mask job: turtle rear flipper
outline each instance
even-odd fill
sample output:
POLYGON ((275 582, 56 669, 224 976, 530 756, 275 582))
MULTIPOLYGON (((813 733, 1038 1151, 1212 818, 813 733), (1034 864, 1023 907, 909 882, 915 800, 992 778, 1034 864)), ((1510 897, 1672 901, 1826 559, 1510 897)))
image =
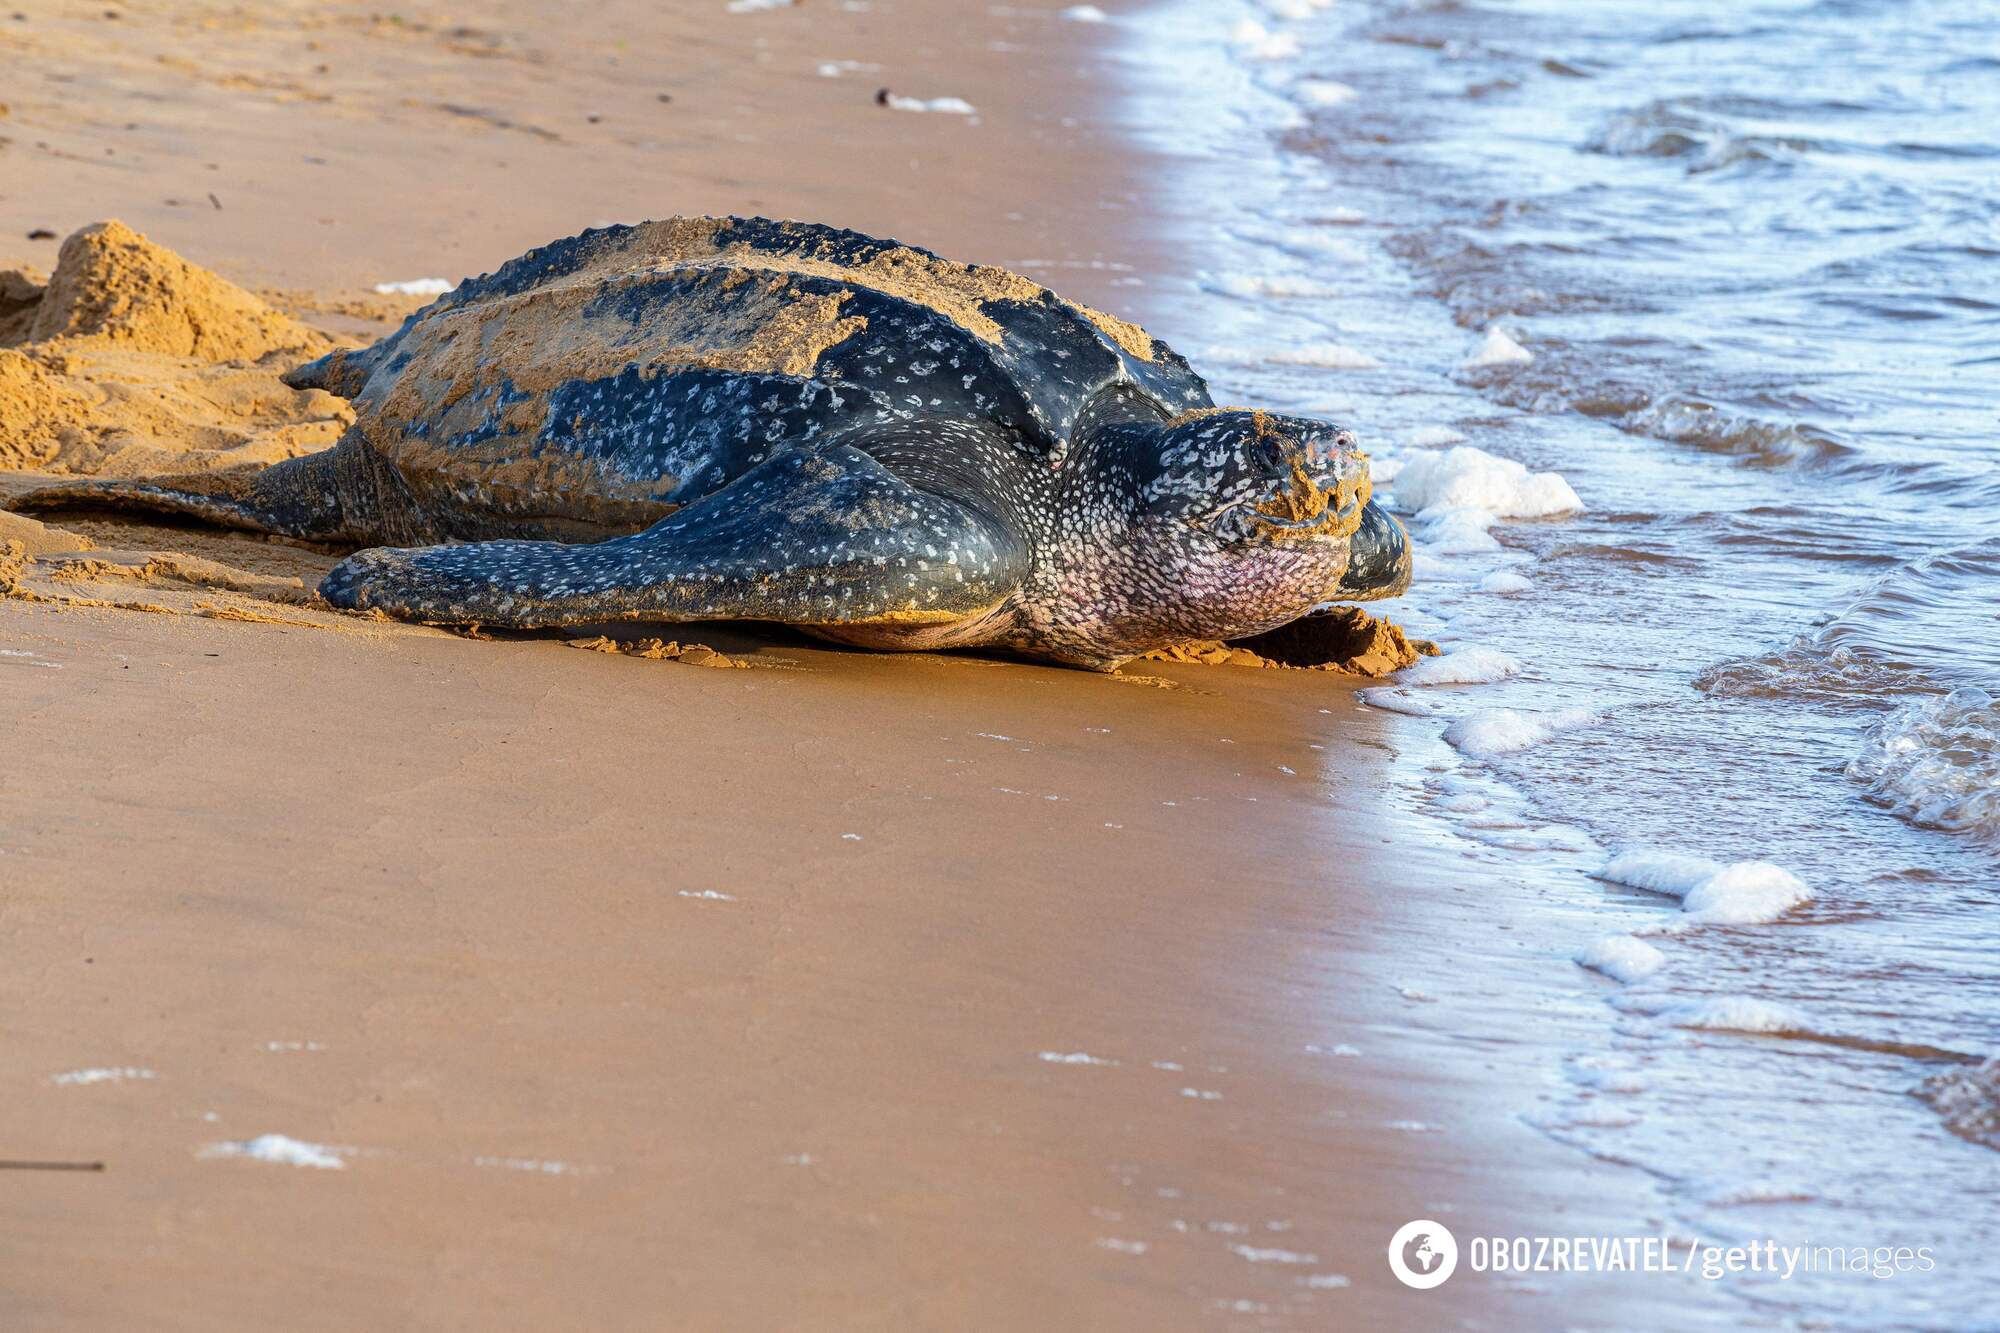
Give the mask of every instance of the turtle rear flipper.
POLYGON ((40 488, 16 498, 9 506, 21 512, 82 508, 101 508, 186 516, 229 528, 338 543, 368 544, 389 541, 425 541, 440 535, 419 508, 399 474, 353 431, 331 448, 248 473, 238 470, 147 478, 83 480, 40 488))
POLYGON ((626 620, 752 619, 811 626, 880 627, 890 646, 936 646, 938 633, 995 607, 1017 588, 1029 565, 1025 543, 1006 526, 966 502, 917 486, 857 447, 833 445, 814 451, 786 449, 717 491, 638 533, 589 545, 515 541, 364 551, 337 565, 320 586, 321 595, 338 607, 379 610, 422 622, 531 628, 626 620))

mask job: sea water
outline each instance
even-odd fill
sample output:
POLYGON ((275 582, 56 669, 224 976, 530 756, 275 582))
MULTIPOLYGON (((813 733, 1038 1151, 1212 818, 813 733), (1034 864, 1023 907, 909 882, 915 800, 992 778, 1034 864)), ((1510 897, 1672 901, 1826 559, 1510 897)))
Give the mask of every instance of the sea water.
POLYGON ((1124 19, 1128 122, 1172 167, 1155 201, 1188 272, 1148 276, 1135 310, 1209 375, 1218 398, 1328 416, 1360 432, 1385 496, 1418 536, 1417 585, 1393 613, 1450 650, 1403 685, 1368 692, 1407 735, 1405 785, 1450 834, 1501 847, 1607 904, 1606 928, 1576 942, 1579 977, 1606 990, 1604 1045, 1563 1059, 1573 1104, 1521 1114, 1577 1149, 1651 1174, 1676 1225, 1708 1238, 1942 1246, 1940 1270, 1923 1278, 1738 1282, 1747 1309, 1778 1323, 1951 1326, 2000 1310, 2000 1082, 1982 1062, 2000 1051, 2000 291, 2000 6, 1975 0, 1490 0, 1431 3, 1181 0, 1124 19), (1635 894, 1657 917, 1629 928, 1635 894))

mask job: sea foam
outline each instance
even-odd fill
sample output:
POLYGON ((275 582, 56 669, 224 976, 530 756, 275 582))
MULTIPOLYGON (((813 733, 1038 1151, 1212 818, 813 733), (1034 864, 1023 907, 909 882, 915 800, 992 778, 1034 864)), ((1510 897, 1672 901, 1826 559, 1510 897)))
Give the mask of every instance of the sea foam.
POLYGON ((1660 1011, 1658 1017, 1674 1026, 1683 1028, 1771 1034, 1806 1033, 1814 1030, 1802 1012, 1789 1006, 1742 996, 1716 996, 1672 1005, 1660 1011))
POLYGON ((1344 83, 1320 79, 1304 79, 1294 85, 1293 92, 1306 104, 1316 106, 1335 106, 1355 100, 1359 95, 1356 89, 1344 83))
POLYGON ((1631 983, 1653 975, 1665 964, 1665 956, 1657 948, 1629 934, 1616 934, 1604 937, 1578 953, 1574 960, 1580 965, 1625 983, 1631 983))
POLYGON ((1796 876, 1771 862, 1742 861, 1726 865, 1704 858, 1673 852, 1639 851, 1616 856, 1598 872, 1600 878, 1680 899, 1687 918, 1694 922, 1729 925, 1764 924, 1775 920, 1814 897, 1810 888, 1796 876))
POLYGON ((372 289, 376 294, 393 295, 436 296, 452 291, 456 284, 442 278, 428 277, 409 280, 384 282, 375 284, 372 289))
POLYGON ((1272 32, 1254 20, 1246 18, 1238 23, 1231 34, 1233 42, 1241 53, 1254 59, 1269 60, 1282 60, 1296 57, 1302 50, 1298 38, 1290 33, 1272 32))
POLYGON ((1448 508, 1482 509, 1502 518, 1544 517, 1583 511, 1584 505, 1568 482, 1555 472, 1534 473, 1516 460, 1502 458, 1470 445, 1458 445, 1442 451, 1420 454, 1408 460, 1396 481, 1396 498, 1400 506, 1415 511, 1448 508))
POLYGON ((941 97, 929 99, 914 98, 891 93, 885 96, 883 103, 893 110, 918 113, 934 113, 970 116, 976 114, 976 108, 964 99, 953 97, 941 97))
POLYGON ((1461 368, 1470 369, 1486 368, 1505 365, 1523 365, 1533 362, 1533 355, 1498 326, 1489 326, 1479 348, 1461 364, 1461 368))
POLYGON ((209 1145, 201 1154, 205 1158, 233 1157, 319 1169, 343 1169, 345 1165, 341 1155, 354 1150, 296 1140, 281 1134, 265 1134, 251 1140, 222 1142, 209 1145))
POLYGON ((1598 717, 1592 709, 1572 708, 1539 715, 1525 715, 1510 709, 1502 708, 1478 712, 1459 719, 1446 729, 1443 739, 1463 753, 1475 758, 1491 758, 1519 752, 1537 745, 1562 732, 1589 725, 1598 717))
POLYGON ((1517 675, 1521 670, 1520 664, 1511 657, 1492 649, 1475 646, 1468 646, 1439 657, 1425 657, 1396 673, 1399 684, 1424 686, 1491 683, 1517 675))

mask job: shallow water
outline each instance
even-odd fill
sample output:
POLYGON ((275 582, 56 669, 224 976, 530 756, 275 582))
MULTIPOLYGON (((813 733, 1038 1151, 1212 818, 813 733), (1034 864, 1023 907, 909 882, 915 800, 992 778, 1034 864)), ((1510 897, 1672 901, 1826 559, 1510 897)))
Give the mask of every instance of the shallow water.
POLYGON ((1720 4, 1531 0, 1411 4, 1174 4, 1131 25, 1129 124, 1179 166, 1162 188, 1188 271, 1137 294, 1145 320, 1208 372, 1221 398, 1320 413, 1358 428, 1385 475, 1417 465, 1402 505, 1449 503, 1412 521, 1424 545, 1404 619, 1453 648, 1493 648, 1523 669, 1458 671, 1487 683, 1397 687, 1374 697, 1406 718, 1402 794, 1478 857, 1603 911, 1604 935, 1642 930, 1665 964, 1626 983, 1606 982, 1604 1043, 1564 1058, 1561 1094, 1522 1113, 1580 1150, 1652 1172, 1675 1223, 1703 1236, 1938 1246, 1938 1272, 1886 1281, 1833 1277, 1737 1285, 1760 1318, 1938 1326, 2000 1308, 2000 1159, 1974 1139, 1992 1117, 1941 1114, 1919 1093, 1939 1076, 1975 1100, 1994 1081, 1954 1077, 2000 1047, 2000 703, 2000 365, 2000 5, 1885 0, 1720 4), (1810 902, 1739 924, 1699 923, 1672 898, 1596 879, 1610 856, 1638 850, 1774 863, 1810 886, 1810 902), (1548 482, 1515 483, 1428 453, 1457 439, 1572 485, 1585 511, 1546 517, 1548 482))

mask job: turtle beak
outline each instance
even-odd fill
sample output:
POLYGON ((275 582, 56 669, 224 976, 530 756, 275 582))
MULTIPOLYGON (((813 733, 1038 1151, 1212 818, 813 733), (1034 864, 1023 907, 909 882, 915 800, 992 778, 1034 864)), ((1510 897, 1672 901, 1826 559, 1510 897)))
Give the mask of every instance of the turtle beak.
POLYGON ((1409 588, 1412 576, 1413 558, 1407 533, 1402 524, 1382 506, 1371 500, 1363 509, 1360 525, 1349 539, 1349 558, 1347 567, 1329 599, 1336 601, 1378 600, 1399 596, 1409 588))

